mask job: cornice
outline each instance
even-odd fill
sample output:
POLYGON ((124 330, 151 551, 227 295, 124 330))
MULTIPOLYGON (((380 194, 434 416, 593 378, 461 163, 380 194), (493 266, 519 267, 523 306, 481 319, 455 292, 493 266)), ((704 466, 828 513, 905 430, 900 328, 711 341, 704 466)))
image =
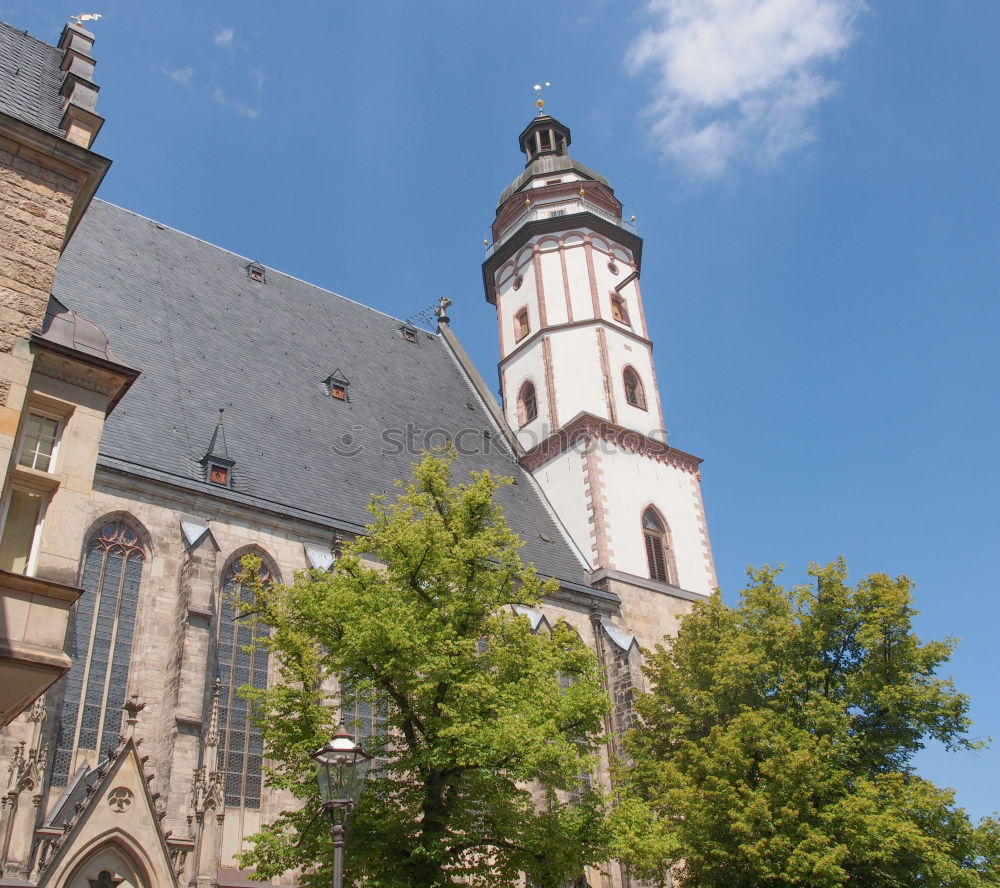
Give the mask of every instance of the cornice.
POLYGON ((503 367, 528 347, 547 335, 565 330, 593 326, 601 327, 623 335, 653 350, 653 343, 648 339, 636 333, 631 327, 602 318, 586 318, 579 320, 547 325, 534 331, 516 345, 498 364, 499 369, 503 367))
POLYGON ((35 332, 31 335, 36 357, 34 369, 41 374, 105 396, 109 401, 106 412, 110 413, 141 373, 134 368, 103 359, 75 349, 71 349, 50 341, 35 332))
POLYGON ((581 212, 535 220, 526 223, 506 241, 482 264, 482 273, 485 293, 487 301, 495 305, 496 301, 493 278, 496 269, 534 237, 538 235, 581 228, 587 228, 600 233, 611 240, 626 246, 632 251, 633 261, 636 268, 641 267, 642 250, 643 242, 642 238, 592 213, 585 211, 581 212))
POLYGON ((44 162, 79 182, 79 190, 74 200, 63 245, 68 242, 111 164, 111 160, 65 139, 34 126, 0 111, 0 136, 11 140, 35 154, 38 162, 44 162))
POLYGON ((704 461, 693 455, 672 447, 665 441, 661 441, 637 431, 629 429, 587 413, 580 413, 575 418, 527 452, 521 460, 521 465, 531 473, 572 447, 583 442, 589 448, 595 441, 602 440, 611 443, 621 449, 633 452, 700 477, 699 466, 704 461))

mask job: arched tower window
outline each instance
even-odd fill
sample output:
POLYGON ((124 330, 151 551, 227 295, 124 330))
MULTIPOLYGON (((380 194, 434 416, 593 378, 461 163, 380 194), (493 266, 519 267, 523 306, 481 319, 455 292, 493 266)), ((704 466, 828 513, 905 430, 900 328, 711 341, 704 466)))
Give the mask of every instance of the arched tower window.
POLYGON ((647 403, 642 382, 638 374, 631 367, 627 367, 623 372, 623 380, 626 400, 629 405, 645 410, 647 409, 647 403))
POLYGON ((669 529, 665 521, 655 508, 650 506, 642 514, 642 527, 649 574, 651 578, 672 584, 677 586, 676 565, 671 544, 669 529))
POLYGON ((122 707, 125 702, 142 570, 146 555, 137 532, 124 521, 110 521, 93 535, 86 545, 81 583, 84 593, 77 602, 69 643, 72 668, 65 680, 54 754, 52 784, 67 785, 74 748, 99 751, 116 744, 121 727, 122 707))
MULTIPOLYGON (((240 605, 247 601, 252 591, 238 580, 242 565, 236 559, 223 574, 224 579, 218 624, 217 675, 221 685, 219 713, 221 768, 225 782, 225 805, 233 807, 260 808, 261 793, 263 745, 261 732, 250 716, 250 703, 239 695, 239 688, 244 684, 263 689, 267 687, 268 654, 260 645, 248 646, 267 629, 254 613, 241 614, 240 605)), ((272 573, 262 564, 259 575, 264 583, 272 582, 272 573)))
POLYGON ((527 336, 530 331, 530 324, 527 307, 519 310, 514 316, 514 329, 515 341, 519 341, 527 336))
POLYGON ((615 321, 626 325, 630 324, 628 312, 626 304, 623 298, 617 294, 611 295, 611 306, 612 316, 615 321))
POLYGON ((519 425, 523 426, 537 418, 537 400, 535 386, 530 380, 524 383, 521 388, 518 397, 518 402, 517 406, 519 425))

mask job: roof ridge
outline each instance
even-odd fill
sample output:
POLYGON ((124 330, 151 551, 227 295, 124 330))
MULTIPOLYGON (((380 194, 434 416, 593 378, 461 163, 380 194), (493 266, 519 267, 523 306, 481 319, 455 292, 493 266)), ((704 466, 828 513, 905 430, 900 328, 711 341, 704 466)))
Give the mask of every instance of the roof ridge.
POLYGON ((63 50, 60 50, 59 47, 29 33, 27 29, 22 29, 13 25, 8 22, 0 21, 0 25, 13 32, 31 40, 38 44, 63 55, 63 50))
MULTIPOLYGON (((243 255, 174 227, 168 224, 103 199, 95 198, 93 204, 104 204, 160 227, 164 230, 168 230, 240 259, 261 264, 269 271, 312 288, 341 299, 347 302, 403 324, 407 323, 406 319, 400 318, 352 299, 338 292, 327 289, 313 282, 305 280, 275 267, 261 263, 256 259, 243 255)), ((428 334, 437 337, 439 334, 424 330, 428 334)))

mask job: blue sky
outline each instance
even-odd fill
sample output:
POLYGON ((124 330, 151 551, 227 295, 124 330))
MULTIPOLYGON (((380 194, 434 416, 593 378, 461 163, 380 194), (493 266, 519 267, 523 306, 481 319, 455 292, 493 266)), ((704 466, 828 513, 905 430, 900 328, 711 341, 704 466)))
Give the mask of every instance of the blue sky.
MULTIPOLYGON (((866 6, 856 0, 665 0, 631 4, 584 0, 289 3, 101 0, 95 31, 100 112, 108 119, 95 148, 115 160, 101 197, 403 318, 447 295, 455 328, 489 380, 496 377, 495 315, 483 297, 479 267, 498 192, 523 168, 515 137, 532 116, 534 82, 550 80, 546 109, 573 129, 573 156, 607 176, 646 240, 642 282, 671 442, 704 458, 704 492, 720 581, 730 601, 742 586, 746 564, 785 563, 789 581, 802 580, 807 563, 846 555, 854 577, 878 570, 915 579, 921 636, 962 639, 949 670, 973 701, 974 735, 1000 737, 997 571, 1000 419, 997 412, 1000 221, 1000 64, 996 50, 1000 5, 979 0, 891 1, 866 6)), ((928 778, 957 788, 958 800, 977 818, 997 808, 1000 750, 958 755, 930 748, 918 760, 928 778)), ((53 43, 72 8, 45 0, 0 0, 0 17, 53 43)))

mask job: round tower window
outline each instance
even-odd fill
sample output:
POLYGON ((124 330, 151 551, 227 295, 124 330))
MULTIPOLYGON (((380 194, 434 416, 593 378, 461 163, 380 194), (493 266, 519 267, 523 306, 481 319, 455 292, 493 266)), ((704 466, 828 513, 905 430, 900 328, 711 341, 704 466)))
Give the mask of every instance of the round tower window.
POLYGON ((608 262, 608 268, 611 273, 615 275, 619 275, 619 267, 613 260, 608 262))

